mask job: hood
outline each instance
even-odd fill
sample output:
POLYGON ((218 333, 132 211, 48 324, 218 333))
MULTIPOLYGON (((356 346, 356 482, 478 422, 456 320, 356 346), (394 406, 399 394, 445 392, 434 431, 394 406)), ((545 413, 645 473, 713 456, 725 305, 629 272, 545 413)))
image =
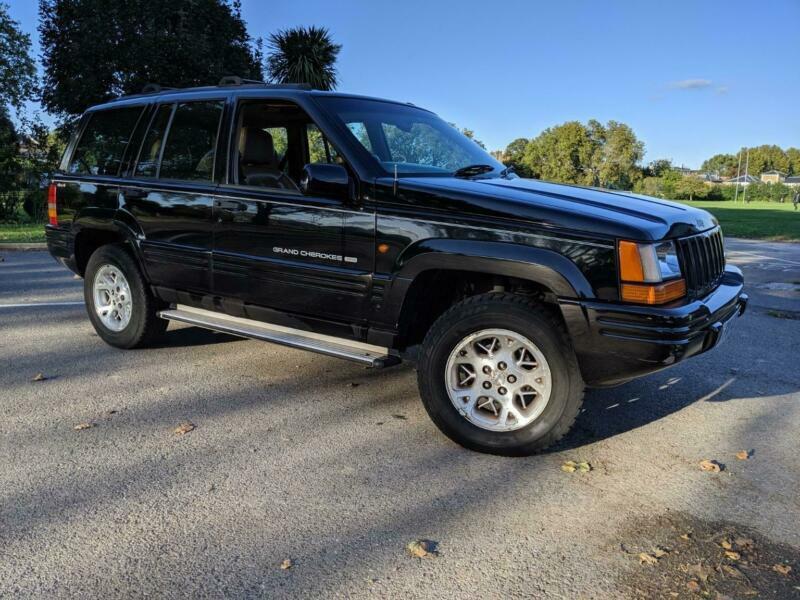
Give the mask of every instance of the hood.
POLYGON ((525 178, 506 179, 502 178, 468 179, 449 177, 413 177, 399 179, 401 190, 430 193, 447 202, 447 209, 477 216, 498 216, 532 222, 547 229, 572 230, 608 237, 647 241, 686 236, 710 229, 717 225, 716 219, 706 211, 682 204, 632 193, 551 183, 525 178))

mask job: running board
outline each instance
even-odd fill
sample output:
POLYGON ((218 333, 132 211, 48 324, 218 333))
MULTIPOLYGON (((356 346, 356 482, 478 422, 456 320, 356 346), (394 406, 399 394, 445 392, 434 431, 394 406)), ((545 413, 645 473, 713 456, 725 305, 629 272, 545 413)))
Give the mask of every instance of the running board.
POLYGON ((359 342, 314 333, 249 319, 236 317, 225 314, 178 304, 175 309, 164 310, 157 313, 161 318, 181 322, 208 329, 241 337, 260 340, 358 362, 374 368, 390 366, 400 362, 399 358, 389 354, 388 349, 359 342))

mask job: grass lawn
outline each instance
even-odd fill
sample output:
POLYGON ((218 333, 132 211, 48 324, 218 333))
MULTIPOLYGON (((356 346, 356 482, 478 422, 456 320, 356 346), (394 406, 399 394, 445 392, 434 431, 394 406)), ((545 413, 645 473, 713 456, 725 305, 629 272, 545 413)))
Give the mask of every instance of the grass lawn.
POLYGON ((726 236, 773 240, 800 241, 800 210, 794 211, 791 202, 782 203, 760 202, 754 202, 747 204, 740 202, 734 204, 732 201, 695 201, 683 203, 709 211, 717 217, 726 236))
POLYGON ((0 223, 0 244, 5 243, 22 243, 45 242, 44 224, 8 224, 0 223))

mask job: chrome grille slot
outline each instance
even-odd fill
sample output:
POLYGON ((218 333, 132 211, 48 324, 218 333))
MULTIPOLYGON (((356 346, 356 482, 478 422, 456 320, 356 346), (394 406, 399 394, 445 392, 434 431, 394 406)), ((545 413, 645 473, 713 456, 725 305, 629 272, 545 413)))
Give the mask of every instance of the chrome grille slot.
POLYGON ((721 229, 717 227, 704 233, 676 240, 677 249, 682 272, 686 280, 688 296, 692 298, 698 298, 706 295, 718 286, 724 272, 725 264, 723 239, 721 229))

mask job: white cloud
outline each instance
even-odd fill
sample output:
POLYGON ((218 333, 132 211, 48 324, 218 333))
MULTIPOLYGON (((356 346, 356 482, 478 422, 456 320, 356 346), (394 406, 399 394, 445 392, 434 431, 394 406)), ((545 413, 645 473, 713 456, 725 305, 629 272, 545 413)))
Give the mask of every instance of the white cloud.
MULTIPOLYGON (((709 88, 714 84, 710 79, 688 79, 671 82, 668 87, 672 89, 683 90, 700 90, 709 88)), ((725 88, 726 92, 727 88, 725 88)))

